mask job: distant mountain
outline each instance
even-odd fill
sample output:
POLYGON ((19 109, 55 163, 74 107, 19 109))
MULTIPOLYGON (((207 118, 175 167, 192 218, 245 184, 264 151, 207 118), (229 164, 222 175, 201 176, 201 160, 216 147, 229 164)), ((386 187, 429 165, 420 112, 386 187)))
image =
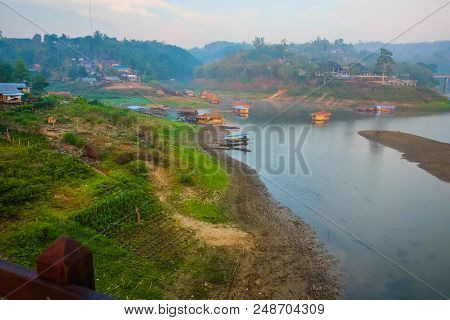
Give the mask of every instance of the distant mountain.
MULTIPOLYGON (((392 52, 393 56, 396 61, 432 64, 436 65, 436 73, 450 73, 450 41, 437 41, 435 42, 409 43, 407 44, 388 44, 385 48, 392 52)), ((363 51, 365 50, 370 52, 379 50, 379 48, 384 44, 380 42, 372 42, 364 43, 354 43, 354 48, 358 51, 363 51)))
POLYGON ((201 48, 196 47, 189 50, 191 54, 203 63, 207 63, 218 60, 224 58, 228 54, 234 53, 239 51, 252 48, 252 45, 244 42, 240 43, 231 42, 223 41, 219 41, 208 44, 201 48))

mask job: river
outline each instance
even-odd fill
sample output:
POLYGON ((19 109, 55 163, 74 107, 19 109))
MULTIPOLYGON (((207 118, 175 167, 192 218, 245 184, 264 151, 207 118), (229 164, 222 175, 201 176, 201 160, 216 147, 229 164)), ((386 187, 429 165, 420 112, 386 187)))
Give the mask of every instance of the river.
POLYGON ((397 112, 393 115, 380 116, 344 111, 335 112, 331 121, 323 126, 312 125, 309 116, 314 108, 306 106, 298 106, 286 111, 288 107, 264 102, 255 102, 248 119, 239 118, 230 113, 226 114, 229 124, 241 125, 241 130, 252 133, 255 138, 250 145, 251 153, 232 151, 230 155, 256 169, 273 196, 314 228, 330 252, 338 258, 343 280, 343 299, 438 299, 450 296, 450 184, 440 180, 402 158, 400 152, 369 141, 357 134, 361 130, 392 130, 415 134, 443 142, 450 143, 450 113, 441 114, 397 112), (302 135, 308 138, 298 147, 302 152, 294 158, 292 151, 302 135), (289 142, 295 141, 294 147, 289 142))

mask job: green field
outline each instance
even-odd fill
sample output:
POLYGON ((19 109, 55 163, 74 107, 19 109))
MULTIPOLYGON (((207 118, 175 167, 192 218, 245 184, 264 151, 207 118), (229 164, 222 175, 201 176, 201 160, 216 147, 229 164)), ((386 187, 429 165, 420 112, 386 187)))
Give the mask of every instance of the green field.
POLYGON ((219 204, 229 185, 229 177, 212 158, 200 149, 193 138, 198 129, 189 125, 161 120, 101 105, 94 105, 81 98, 53 98, 56 106, 39 109, 38 113, 30 107, 24 106, 0 111, 0 133, 5 134, 8 129, 11 140, 0 139, 0 253, 1 258, 32 268, 39 253, 60 235, 67 234, 86 245, 93 251, 95 268, 96 288, 100 291, 121 299, 209 298, 223 295, 231 279, 234 263, 226 250, 212 247, 194 237, 191 231, 184 229, 173 217, 173 212, 213 223, 230 221, 229 213, 219 204), (47 118, 50 114, 58 119, 57 133, 45 131, 47 118), (137 223, 136 207, 139 209, 141 224, 137 223))

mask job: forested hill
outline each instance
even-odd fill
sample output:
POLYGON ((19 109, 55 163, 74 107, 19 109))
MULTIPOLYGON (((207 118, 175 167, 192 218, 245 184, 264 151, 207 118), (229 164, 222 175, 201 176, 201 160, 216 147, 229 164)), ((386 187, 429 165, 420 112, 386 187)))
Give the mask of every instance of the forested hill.
MULTIPOLYGON (((436 72, 439 73, 446 74, 450 73, 450 41, 436 41, 434 42, 411 43, 399 44, 390 44, 385 46, 385 48, 392 52, 398 61, 432 64, 436 66, 436 72)), ((381 42, 370 42, 366 43, 360 43, 354 44, 354 48, 358 51, 375 51, 383 45, 381 42)))
POLYGON ((207 63, 224 58, 225 56, 236 52, 245 49, 251 49, 252 45, 244 42, 240 43, 231 42, 223 41, 214 42, 207 44, 201 48, 196 47, 188 51, 203 63, 207 63))
POLYGON ((70 38, 64 35, 60 36, 54 35, 36 35, 31 39, 16 39, 0 38, 0 60, 11 62, 22 57, 30 67, 38 63, 45 73, 68 73, 73 66, 73 60, 81 58, 93 62, 98 62, 104 60, 117 60, 137 71, 140 75, 150 79, 191 78, 194 68, 201 63, 186 50, 172 45, 165 44, 155 41, 118 40, 97 32, 92 36, 70 38))
POLYGON ((318 85, 329 79, 335 77, 338 72, 353 75, 360 75, 366 73, 383 74, 407 80, 416 80, 419 86, 434 87, 436 83, 432 76, 438 66, 421 61, 416 63, 399 61, 396 55, 388 51, 382 51, 386 55, 380 62, 379 58, 380 52, 379 48, 371 54, 366 51, 356 50, 354 46, 339 39, 332 42, 320 38, 304 44, 290 44, 284 41, 278 44, 266 44, 263 38, 256 37, 251 49, 239 51, 228 55, 222 59, 199 67, 196 71, 196 77, 202 79, 211 79, 219 81, 230 81, 244 83, 276 83, 283 87, 302 84, 305 86, 318 85))

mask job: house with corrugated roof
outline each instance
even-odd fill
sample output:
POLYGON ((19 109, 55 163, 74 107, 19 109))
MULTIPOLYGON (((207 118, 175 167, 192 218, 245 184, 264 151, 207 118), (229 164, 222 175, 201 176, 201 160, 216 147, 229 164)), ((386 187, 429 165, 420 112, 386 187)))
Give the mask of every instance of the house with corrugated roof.
POLYGON ((0 101, 4 104, 17 104, 22 102, 22 97, 25 93, 29 93, 30 91, 28 87, 27 87, 25 83, 0 83, 0 101))
POLYGON ((104 79, 105 82, 112 83, 116 83, 121 82, 120 78, 119 78, 116 76, 105 76, 104 79))
POLYGON ((97 83, 97 79, 92 77, 83 77, 82 79, 81 77, 81 82, 84 83, 92 85, 97 83))

